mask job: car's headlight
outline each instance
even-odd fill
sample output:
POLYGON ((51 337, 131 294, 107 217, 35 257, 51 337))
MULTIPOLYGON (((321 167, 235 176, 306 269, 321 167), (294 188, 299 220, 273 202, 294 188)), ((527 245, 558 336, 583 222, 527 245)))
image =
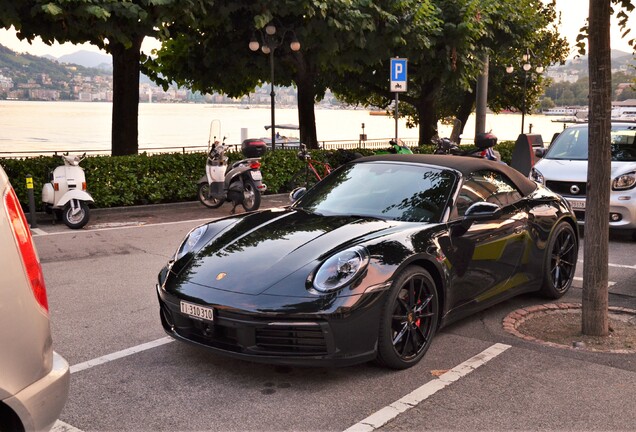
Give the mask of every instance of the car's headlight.
POLYGON ((625 190, 633 188, 636 184, 636 172, 629 172, 631 173, 626 173, 619 176, 613 179, 612 184, 612 190, 625 190))
POLYGON ((313 280, 313 287, 320 292, 328 292, 339 289, 353 281, 360 273, 366 269, 369 261, 369 254, 366 248, 358 246, 337 253, 326 260, 317 271, 313 280))
POLYGON ((184 257, 187 254, 196 250, 197 245, 207 230, 208 225, 202 225, 191 230, 186 236, 175 254, 174 260, 177 261, 184 257))
POLYGON ((536 168, 532 168, 529 174, 529 178, 534 181, 541 184, 544 184, 544 176, 536 168))

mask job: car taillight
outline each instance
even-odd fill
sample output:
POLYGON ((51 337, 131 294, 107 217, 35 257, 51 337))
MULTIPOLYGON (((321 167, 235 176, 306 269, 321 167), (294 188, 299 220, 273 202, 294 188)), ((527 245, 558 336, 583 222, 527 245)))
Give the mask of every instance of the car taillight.
POLYGON ((48 303, 45 283, 40 262, 33 243, 30 231, 28 227, 26 219, 13 188, 10 185, 4 198, 10 223, 14 237, 18 245, 25 270, 31 286, 32 291, 36 300, 41 307, 48 313, 48 303))
POLYGON ((261 163, 257 161, 252 161, 250 167, 252 169, 259 169, 261 167, 261 163))

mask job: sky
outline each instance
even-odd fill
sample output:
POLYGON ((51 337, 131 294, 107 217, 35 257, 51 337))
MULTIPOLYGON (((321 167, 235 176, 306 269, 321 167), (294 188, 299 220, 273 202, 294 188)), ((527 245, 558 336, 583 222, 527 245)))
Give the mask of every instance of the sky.
MULTIPOLYGON (((83 50, 99 52, 98 48, 89 44, 78 45, 68 44, 55 44, 51 46, 45 44, 38 38, 31 44, 25 41, 20 41, 15 34, 15 30, 0 29, 0 43, 12 50, 18 52, 24 52, 40 56, 48 54, 57 57, 83 50)), ((588 13, 588 0, 557 0, 557 8, 561 13, 562 24, 560 34, 566 38, 573 48, 579 30, 585 23, 588 13)), ((629 38, 636 38, 636 31, 629 34, 627 39, 621 39, 620 30, 615 19, 611 27, 611 42, 612 48, 631 53, 632 51, 627 42, 629 38)), ((141 48, 148 53, 153 48, 158 48, 159 44, 153 39, 146 38, 141 48)), ((636 28, 636 13, 632 13, 630 17, 631 26, 636 28)), ((575 54, 574 48, 570 56, 575 54)))

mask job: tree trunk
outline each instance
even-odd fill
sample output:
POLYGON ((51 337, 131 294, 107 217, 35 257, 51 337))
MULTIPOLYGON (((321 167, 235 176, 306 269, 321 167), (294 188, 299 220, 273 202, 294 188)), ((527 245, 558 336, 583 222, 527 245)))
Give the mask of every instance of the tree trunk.
MULTIPOLYGON (((473 111, 474 106, 475 108, 476 95, 475 91, 471 92, 467 91, 463 94, 461 105, 458 107, 456 119, 461 121, 461 125, 460 130, 463 135, 464 133, 464 129, 468 119, 473 111)), ((476 88, 473 86, 473 90, 476 88)))
POLYGON ((610 148, 611 113, 611 69, 610 46, 610 0, 590 0, 589 7, 589 141, 587 184, 587 207, 586 211, 584 253, 582 315, 582 333, 587 335, 602 336, 608 335, 608 274, 609 206, 611 157, 610 148))
POLYGON ((436 97, 437 91, 433 94, 430 94, 425 98, 420 99, 417 103, 415 107, 418 113, 419 123, 419 145, 425 145, 430 144, 433 138, 437 136, 438 132, 437 122, 438 122, 436 97))
POLYGON ((309 149, 318 149, 318 144, 315 117, 315 92, 313 80, 310 76, 304 75, 296 81, 298 96, 298 110, 300 133, 300 139, 309 149))
POLYGON ((120 43, 114 42, 109 45, 109 50, 113 57, 113 96, 112 119, 112 136, 111 152, 112 156, 133 155, 138 153, 138 119, 139 97, 140 55, 141 44, 145 36, 133 36, 133 43, 129 48, 120 43))

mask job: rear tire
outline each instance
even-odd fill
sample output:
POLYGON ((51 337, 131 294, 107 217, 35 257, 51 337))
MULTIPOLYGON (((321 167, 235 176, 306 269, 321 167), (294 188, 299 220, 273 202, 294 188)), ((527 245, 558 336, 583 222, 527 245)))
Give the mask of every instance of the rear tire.
POLYGON ((257 210, 260 206, 261 202, 261 197, 260 192, 257 188, 253 180, 249 179, 245 179, 244 183, 242 207, 248 212, 257 210))
POLYGON ((204 183, 199 184, 198 191, 197 195, 200 202, 205 206, 209 208, 219 208, 224 202, 224 200, 219 199, 211 197, 208 197, 209 189, 209 184, 204 182, 204 183))
POLYGON ((551 299, 557 299, 563 296, 569 289, 572 283, 574 277, 578 255, 578 241, 573 227, 568 222, 560 222, 553 230, 548 241, 548 245, 545 251, 544 263, 543 280, 542 286, 540 290, 540 294, 551 299))
POLYGON ((403 270, 393 282, 387 296, 381 317, 379 330, 377 362, 382 365, 394 369, 405 369, 416 365, 424 355, 430 346, 438 325, 439 315, 439 304, 437 291, 434 280, 426 270, 418 266, 410 266, 403 270))
POLYGON ((85 226, 88 222, 90 217, 88 205, 82 201, 78 201, 79 206, 79 210, 75 213, 73 213, 73 209, 71 206, 70 202, 66 204, 62 213, 62 220, 69 228, 74 229, 79 229, 85 226))

